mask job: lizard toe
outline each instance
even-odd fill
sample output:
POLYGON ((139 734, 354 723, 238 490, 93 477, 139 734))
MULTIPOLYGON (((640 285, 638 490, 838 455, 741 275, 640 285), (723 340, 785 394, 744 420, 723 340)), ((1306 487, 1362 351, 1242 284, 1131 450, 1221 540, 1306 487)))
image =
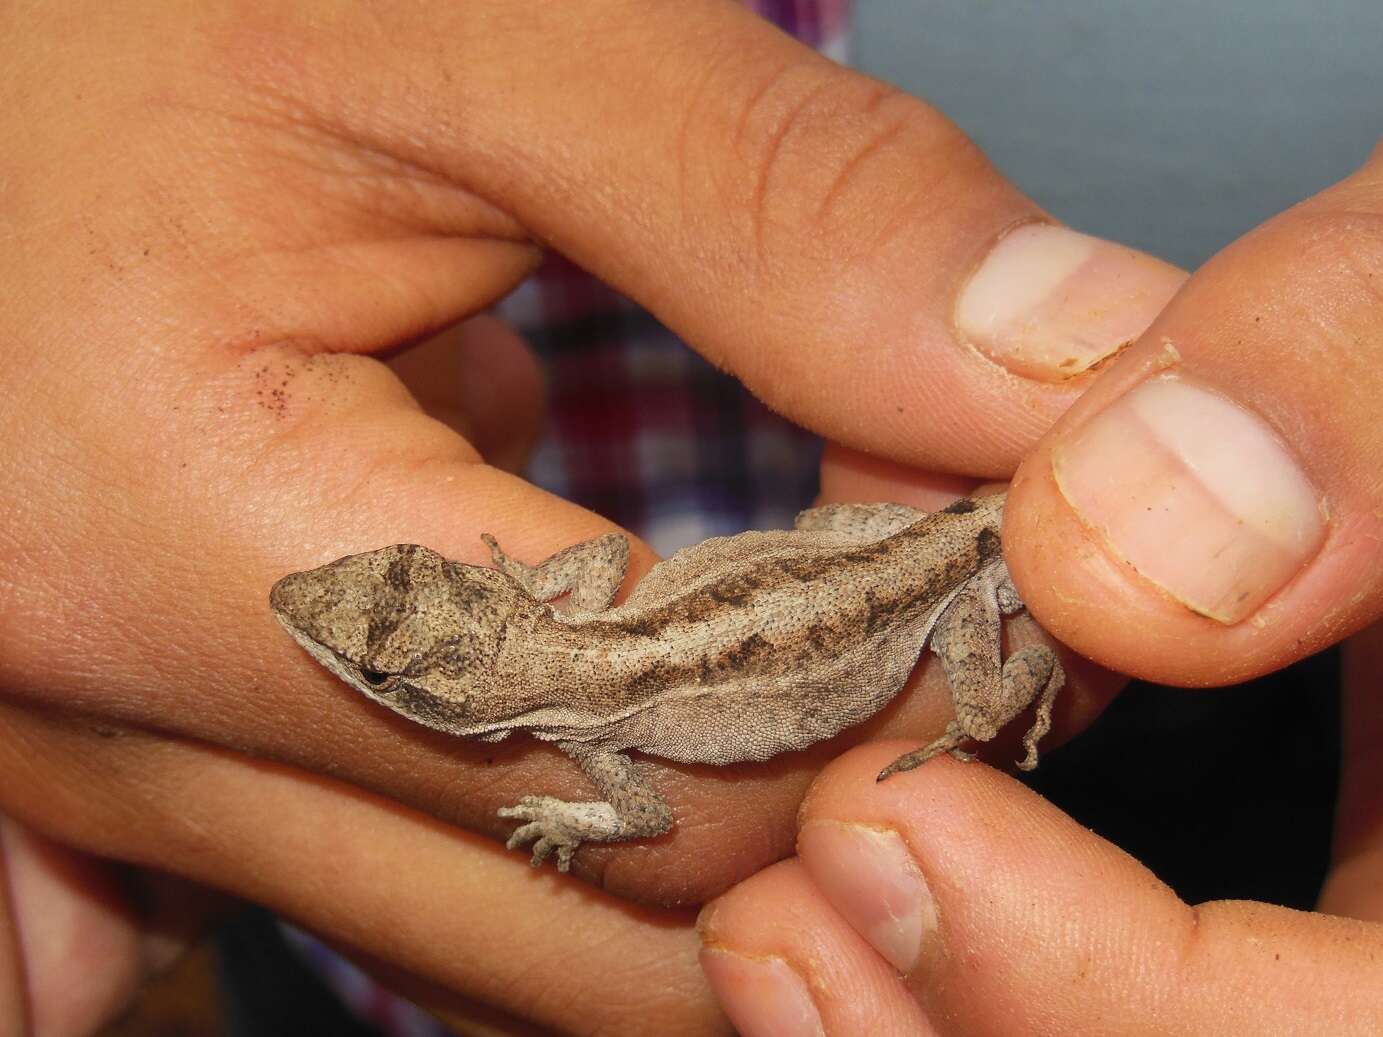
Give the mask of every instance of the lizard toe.
POLYGON ((547 858, 552 854, 554 847, 553 841, 545 835, 533 843, 530 865, 535 868, 540 867, 547 858))
POLYGON ((511 850, 520 848, 533 840, 540 839, 543 835, 543 828, 541 824, 535 821, 524 825, 514 831, 506 842, 506 848, 511 850))
POLYGON ((875 779, 880 782, 895 774, 911 770, 925 763, 942 750, 934 745, 901 756, 883 769, 875 779))
POLYGON ((500 818, 517 819, 536 822, 542 819, 545 808, 549 807, 553 801, 551 797, 539 796, 524 796, 515 805, 499 808, 496 813, 500 818))

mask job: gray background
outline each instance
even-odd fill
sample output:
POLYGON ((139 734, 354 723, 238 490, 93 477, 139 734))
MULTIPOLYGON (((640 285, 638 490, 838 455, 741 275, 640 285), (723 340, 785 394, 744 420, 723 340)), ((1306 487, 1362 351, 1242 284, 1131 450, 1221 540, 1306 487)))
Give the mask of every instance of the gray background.
MULTIPOLYGON (((1309 5, 1270 0, 1145 3, 1012 3, 905 0, 856 0, 855 63, 938 105, 970 133, 1013 181, 1056 215, 1083 230, 1132 244, 1190 268, 1263 220, 1353 171, 1383 132, 1383 0, 1329 0, 1309 5)), ((1136 683, 1120 695, 1089 734, 1051 752, 1026 781, 1072 816, 1135 855, 1189 902, 1241 897, 1310 909, 1327 869, 1339 762, 1338 654, 1328 651, 1281 672, 1238 687, 1191 693, 1136 683)))
POLYGON ((1084 231, 1128 243, 1192 269, 1225 244, 1273 214, 1348 174, 1364 160, 1383 131, 1383 0, 1151 2, 987 2, 983 0, 855 0, 853 64, 939 106, 977 141, 1009 178, 1057 217, 1084 231))

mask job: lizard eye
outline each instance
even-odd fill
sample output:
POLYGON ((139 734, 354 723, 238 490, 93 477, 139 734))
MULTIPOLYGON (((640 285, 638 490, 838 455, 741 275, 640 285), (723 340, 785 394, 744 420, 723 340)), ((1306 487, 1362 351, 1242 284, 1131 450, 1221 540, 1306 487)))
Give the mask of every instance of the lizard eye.
POLYGON ((379 687, 385 684, 391 679, 392 675, 362 667, 360 667, 360 675, 364 681, 374 687, 379 687))

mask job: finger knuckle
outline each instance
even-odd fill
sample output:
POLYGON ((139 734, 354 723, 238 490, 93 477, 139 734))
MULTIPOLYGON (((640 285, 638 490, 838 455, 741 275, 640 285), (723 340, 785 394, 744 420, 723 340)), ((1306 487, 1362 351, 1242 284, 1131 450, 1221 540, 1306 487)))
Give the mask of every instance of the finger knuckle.
POLYGON ((1346 325, 1354 325, 1356 315, 1365 314, 1370 323, 1376 322, 1383 299, 1383 213, 1351 207, 1307 207, 1272 227, 1257 240, 1258 250, 1273 268, 1266 280, 1277 285, 1279 291, 1298 298, 1309 312, 1319 312, 1346 325))
POLYGON ((946 118, 923 103, 887 85, 830 65, 776 69, 746 97, 732 140, 735 153, 731 164, 745 171, 737 202, 756 255, 765 260, 777 257, 782 248, 815 250, 835 263, 876 250, 891 235, 922 220, 933 220, 960 191, 973 190, 989 168, 980 151, 946 118))

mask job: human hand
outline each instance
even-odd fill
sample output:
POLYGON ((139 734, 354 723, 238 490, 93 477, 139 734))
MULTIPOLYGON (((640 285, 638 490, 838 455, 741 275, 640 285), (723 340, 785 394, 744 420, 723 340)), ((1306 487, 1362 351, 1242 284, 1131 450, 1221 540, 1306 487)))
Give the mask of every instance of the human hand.
MULTIPOLYGON (((1378 748, 1383 732, 1376 685, 1383 668, 1383 630, 1376 624, 1345 643, 1342 774, 1332 864, 1315 914, 1248 902, 1183 903, 1143 867, 993 770, 941 763, 919 770, 910 788, 874 784, 873 775, 899 748, 883 744, 854 751, 823 772, 803 809, 798 859, 768 868, 707 909, 702 921, 708 971, 736 1022, 751 1035, 776 1011, 780 1032, 960 1033, 1366 1034, 1383 1028, 1383 899, 1379 896, 1383 841, 1378 748)), ((1378 429, 1374 416, 1378 311, 1371 282, 1383 270, 1369 220, 1377 160, 1350 179, 1270 222, 1224 252, 1194 277, 1138 343, 1115 361, 1021 468, 1010 493, 1005 555, 1031 609, 1064 640, 1107 663, 1153 679, 1194 684, 1239 680, 1298 659, 1377 616, 1378 429)), ((859 458, 841 456, 838 480, 858 481, 859 458)))
MULTIPOLYGON (((1062 641, 1106 665, 1153 680, 1190 685, 1232 683, 1287 665, 1377 620, 1380 610, 1378 548, 1383 482, 1378 422, 1380 309, 1374 284, 1383 274, 1383 252, 1374 229, 1381 162, 1377 153, 1359 172, 1250 233, 1197 272, 1137 343, 1105 367, 1099 379, 1022 464, 1011 487, 1004 538, 1006 559, 1031 611, 1062 641)), ((998 775, 940 765, 908 792, 869 791, 847 779, 871 765, 861 752, 821 777, 822 788, 850 787, 853 801, 826 792, 805 807, 801 860, 762 872, 707 913, 704 925, 712 945, 807 967, 792 974, 711 957, 732 1010, 746 984, 806 976, 828 1032, 855 1032, 853 1010, 875 1021, 869 1032, 949 1032, 1374 1033, 1383 1025, 1383 903, 1378 894, 1383 845, 1377 752, 1383 729, 1376 684, 1383 669, 1383 634, 1375 624, 1345 643, 1343 760, 1333 862, 1315 915, 1251 903, 1183 904, 1141 867, 998 775), (866 933, 896 888, 875 880, 852 904, 815 818, 882 825, 898 832, 935 897, 938 926, 915 961, 865 951, 858 933, 821 909, 828 901, 866 933), (767 930, 749 920, 770 904, 791 922, 767 930), (888 958, 905 973, 905 993, 892 984, 888 958), (877 996, 834 997, 830 991, 867 987, 877 996), (796 940, 820 921, 819 942, 796 940)), ((851 494, 894 473, 844 451, 836 460, 835 492, 851 494)))
MULTIPOLYGON (((815 56, 730 3, 533 5, 500 2, 406 7, 18 7, 7 14, 4 184, 7 234, 0 419, 7 491, 0 576, 0 811, 62 850, 175 873, 270 905, 363 954, 551 1026, 649 1027, 665 1013, 713 1027, 717 1016, 694 976, 692 936, 675 912, 642 911, 532 878, 521 859, 438 823, 498 831, 494 809, 527 791, 573 780, 567 762, 525 744, 471 751, 368 707, 315 668, 270 622, 264 595, 276 575, 352 551, 410 539, 480 562, 479 531, 493 529, 519 557, 539 557, 608 528, 598 518, 537 492, 491 461, 516 463, 536 424, 541 394, 532 360, 510 331, 474 315, 525 275, 549 242, 634 297, 782 410, 845 443, 888 446, 903 460, 983 475, 1005 472, 1088 379, 1076 375, 1151 320, 1181 275, 1149 258, 1056 229, 1035 231, 1039 258, 1071 273, 1064 305, 1047 301, 1029 321, 1066 350, 1037 352, 988 306, 1018 276, 1009 228, 1041 217, 938 112, 815 56), (561 973, 569 991, 623 981, 670 992, 664 1003, 639 1006, 535 1001, 523 969, 570 952, 579 932, 582 963, 561 973), (448 326, 454 330, 387 365, 376 360, 448 326)), ((660 782, 680 818, 675 835, 647 846, 583 851, 581 866, 613 892, 657 902, 694 902, 785 852, 797 799, 828 746, 737 776, 669 766, 660 782)), ((867 729, 928 734, 944 726, 945 696, 933 685, 867 729)), ((1067 729, 1098 708, 1100 690, 1071 697, 1067 729)))
MULTIPOLYGON (((1185 905, 1143 868, 999 774, 942 763, 921 770, 911 790, 874 786, 870 769, 898 748, 864 748, 831 766, 804 808, 800 860, 772 867, 736 889, 702 916, 710 970, 733 1015, 753 989, 763 1009, 778 990, 786 1011, 821 1017, 827 1032, 1044 1033, 1375 1033, 1383 1024, 1383 903, 1378 894, 1383 847, 1377 750, 1383 730, 1376 685, 1383 668, 1383 633, 1376 624, 1345 643, 1343 762, 1333 862, 1315 915, 1250 902, 1185 905), (934 897, 931 915, 881 871, 902 861, 922 876, 934 897)), ((1010 492, 1005 554, 1030 609, 1061 639, 1108 665, 1165 683, 1210 684, 1246 679, 1301 658, 1378 617, 1380 491, 1377 346, 1382 319, 1373 285, 1383 266, 1370 215, 1377 207, 1378 156, 1359 173, 1257 229, 1199 271, 1137 343, 1116 359, 1021 467, 1010 492)), ((852 495, 897 473, 843 451, 833 460, 835 492, 852 495)), ((736 1014, 747 1034, 760 1023, 736 1014)))
MULTIPOLYGON (((857 748, 828 766, 814 784, 801 813, 797 858, 769 867, 708 906, 702 913, 703 965, 743 1037, 806 1034, 1079 1034, 1240 1035, 1376 1034, 1383 1026, 1383 902, 1378 893, 1383 832, 1377 808, 1379 724, 1375 716, 1347 735, 1335 857, 1316 914, 1241 900, 1187 905, 1143 866, 1001 772, 940 757, 900 782, 875 782, 877 769, 911 744, 883 743, 857 748)), ((1374 695, 1383 635, 1377 627, 1351 645, 1345 696, 1353 706, 1374 695)))

